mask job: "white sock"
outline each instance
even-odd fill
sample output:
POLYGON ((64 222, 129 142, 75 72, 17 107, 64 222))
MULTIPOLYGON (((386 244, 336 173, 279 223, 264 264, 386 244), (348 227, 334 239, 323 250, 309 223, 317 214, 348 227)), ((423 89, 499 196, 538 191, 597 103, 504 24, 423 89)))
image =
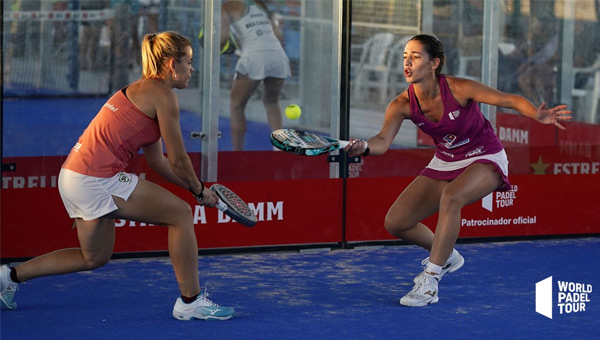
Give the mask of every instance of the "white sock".
POLYGON ((439 280, 442 268, 442 266, 437 265, 430 262, 425 266, 424 271, 439 280))

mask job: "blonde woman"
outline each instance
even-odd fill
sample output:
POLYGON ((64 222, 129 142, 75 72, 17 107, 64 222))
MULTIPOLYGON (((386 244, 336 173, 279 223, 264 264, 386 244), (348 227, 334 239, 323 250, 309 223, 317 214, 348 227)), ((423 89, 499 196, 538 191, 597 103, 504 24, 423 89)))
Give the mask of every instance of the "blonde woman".
POLYGON ((15 267, 1 266, 0 271, 0 302, 4 308, 13 309, 17 306, 13 299, 18 283, 42 276, 70 273, 98 268, 106 264, 112 256, 115 239, 115 219, 123 219, 160 225, 168 227, 168 249, 181 295, 176 301, 172 315, 179 320, 204 319, 230 319, 234 313, 234 308, 218 306, 208 299, 206 291, 201 292, 198 274, 198 251, 190 205, 166 189, 125 171, 129 160, 142 149, 149 166, 169 181, 190 191, 199 203, 212 208, 219 200, 197 177, 184 145, 180 128, 178 99, 173 89, 186 88, 193 72, 192 61, 193 55, 190 40, 174 32, 145 35, 142 47, 143 75, 141 79, 116 92, 103 106, 76 143, 63 165, 59 175, 59 190, 67 212, 76 222, 80 248, 62 249, 37 257, 15 267), (163 140, 168 156, 163 155, 163 140))

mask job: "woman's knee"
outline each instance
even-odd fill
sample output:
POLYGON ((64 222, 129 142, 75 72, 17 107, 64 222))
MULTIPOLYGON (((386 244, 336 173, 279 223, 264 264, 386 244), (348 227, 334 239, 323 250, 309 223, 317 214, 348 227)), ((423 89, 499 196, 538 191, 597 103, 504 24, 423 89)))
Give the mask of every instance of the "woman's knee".
POLYGON ((86 270, 91 270, 99 268, 107 264, 112 256, 112 252, 102 252, 104 253, 83 254, 84 265, 86 270))
POLYGON ((440 200, 440 211, 456 210, 456 209, 460 210, 464 205, 464 201, 461 196, 457 193, 451 190, 443 190, 440 200))
POLYGON ((191 224, 193 220, 193 214, 192 207, 186 202, 180 199, 173 203, 172 207, 169 211, 170 216, 169 220, 173 221, 173 225, 184 225, 191 224))
POLYGON ((403 218, 400 216, 392 216, 388 213, 385 218, 384 222, 384 226, 387 231, 392 235, 396 236, 401 233, 405 232, 413 228, 417 223, 408 222, 409 218, 403 218))
POLYGON ((270 105, 279 105, 279 100, 280 96, 279 92, 269 92, 265 91, 263 94, 262 99, 263 103, 265 106, 270 105))
POLYGON ((242 98, 232 98, 230 103, 230 107, 233 112, 243 112, 245 111, 246 103, 242 98))

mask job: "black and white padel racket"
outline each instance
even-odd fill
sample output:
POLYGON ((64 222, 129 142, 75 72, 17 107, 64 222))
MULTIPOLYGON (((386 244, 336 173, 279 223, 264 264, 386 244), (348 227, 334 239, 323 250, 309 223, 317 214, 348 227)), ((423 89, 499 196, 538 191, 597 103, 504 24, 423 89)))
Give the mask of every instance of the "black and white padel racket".
POLYGON ((292 129, 278 129, 271 132, 271 144, 281 150, 299 155, 316 156, 328 153, 336 150, 344 148, 351 143, 349 141, 339 140, 309 132, 292 129))
POLYGON ((218 196, 219 200, 215 207, 242 225, 249 227, 253 227, 257 222, 257 218, 253 211, 249 207, 241 198, 228 188, 220 184, 214 184, 209 188, 218 196))

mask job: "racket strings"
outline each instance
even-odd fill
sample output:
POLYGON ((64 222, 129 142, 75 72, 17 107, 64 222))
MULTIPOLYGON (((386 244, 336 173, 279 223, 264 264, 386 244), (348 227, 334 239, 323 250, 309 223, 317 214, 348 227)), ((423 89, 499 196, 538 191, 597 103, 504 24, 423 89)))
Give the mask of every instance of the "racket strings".
POLYGON ((251 210, 249 208, 242 199, 237 196, 236 194, 229 190, 220 190, 220 192, 223 196, 230 206, 240 213, 246 216, 251 216, 252 214, 251 210))
POLYGON ((301 148, 321 148, 329 146, 331 144, 328 140, 321 136, 313 134, 298 131, 286 130, 279 130, 281 131, 276 131, 275 136, 278 140, 283 142, 284 144, 297 146, 301 148))

